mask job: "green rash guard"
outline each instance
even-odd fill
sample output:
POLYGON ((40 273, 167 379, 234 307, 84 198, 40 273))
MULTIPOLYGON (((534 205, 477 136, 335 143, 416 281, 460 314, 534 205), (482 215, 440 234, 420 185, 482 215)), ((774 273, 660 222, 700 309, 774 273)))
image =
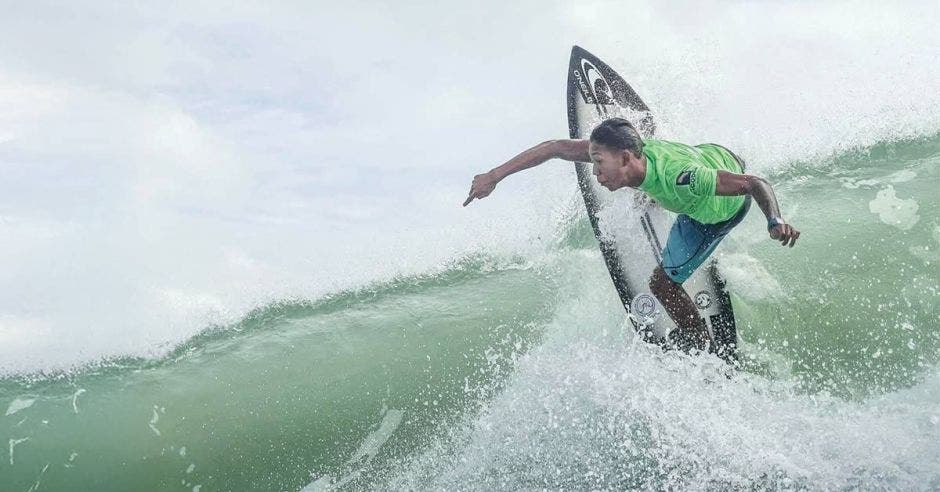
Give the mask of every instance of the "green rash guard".
POLYGON ((664 208, 673 212, 687 215, 700 223, 713 224, 728 220, 737 213, 745 200, 745 196, 716 196, 717 172, 723 170, 735 173, 742 173, 741 165, 727 150, 715 144, 704 144, 693 146, 661 140, 644 140, 643 152, 647 159, 646 175, 639 188, 648 194, 664 208))

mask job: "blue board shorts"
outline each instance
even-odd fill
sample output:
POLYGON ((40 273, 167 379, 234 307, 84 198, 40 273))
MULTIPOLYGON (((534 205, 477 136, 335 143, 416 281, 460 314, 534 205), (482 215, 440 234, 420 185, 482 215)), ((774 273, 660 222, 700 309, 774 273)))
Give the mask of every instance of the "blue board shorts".
POLYGON ((752 201, 751 197, 747 196, 739 211, 728 220, 714 224, 703 224, 684 214, 678 216, 670 231, 666 246, 662 253, 662 266, 667 276, 675 282, 681 284, 691 276, 694 272, 712 253, 724 237, 746 216, 752 201))

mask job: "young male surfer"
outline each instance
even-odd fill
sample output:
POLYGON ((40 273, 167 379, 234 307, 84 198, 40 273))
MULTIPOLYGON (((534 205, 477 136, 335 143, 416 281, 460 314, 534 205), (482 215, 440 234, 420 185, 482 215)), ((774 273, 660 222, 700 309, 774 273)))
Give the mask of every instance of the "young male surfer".
POLYGON ((708 258, 725 235, 745 217, 753 196, 766 217, 770 237, 792 248, 801 233, 782 219, 773 189, 765 179, 744 173, 744 163, 730 151, 716 144, 689 145, 661 140, 643 140, 630 122, 619 117, 602 121, 592 132, 589 140, 551 140, 532 147, 488 172, 474 177, 469 194, 463 205, 488 196, 506 176, 556 158, 577 162, 593 162, 593 172, 602 186, 612 191, 626 186, 642 190, 666 209, 679 214, 671 229, 660 263, 651 275, 649 287, 679 328, 678 337, 673 339, 682 348, 713 349, 704 319, 699 315, 695 305, 681 285, 708 258))

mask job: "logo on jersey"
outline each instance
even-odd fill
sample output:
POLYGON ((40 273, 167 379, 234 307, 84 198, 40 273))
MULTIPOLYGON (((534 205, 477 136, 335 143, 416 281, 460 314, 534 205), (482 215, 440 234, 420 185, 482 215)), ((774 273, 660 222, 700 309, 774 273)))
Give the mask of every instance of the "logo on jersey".
POLYGON ((691 181, 692 177, 692 171, 684 171, 677 177, 676 184, 679 185, 689 185, 691 181))

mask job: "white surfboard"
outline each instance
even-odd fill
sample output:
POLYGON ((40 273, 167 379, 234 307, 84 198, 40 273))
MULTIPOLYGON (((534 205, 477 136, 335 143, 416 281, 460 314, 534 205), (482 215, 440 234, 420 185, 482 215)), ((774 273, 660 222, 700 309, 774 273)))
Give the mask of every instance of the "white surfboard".
MULTIPOLYGON (((662 250, 676 216, 660 207, 643 192, 630 188, 624 188, 611 192, 601 186, 592 174, 592 163, 576 163, 577 176, 590 220, 615 287, 636 328, 652 342, 662 341, 677 326, 650 292, 648 284, 653 270, 661 261, 662 250)), ((610 117, 622 117, 632 122, 643 138, 654 138, 656 128, 654 119, 648 108, 628 84, 606 64, 582 48, 575 46, 572 50, 568 72, 567 103, 570 138, 586 139, 597 124, 610 117)), ((718 273, 717 260, 709 259, 683 285, 703 316, 720 353, 735 355, 737 342, 736 328, 730 298, 718 273)))

